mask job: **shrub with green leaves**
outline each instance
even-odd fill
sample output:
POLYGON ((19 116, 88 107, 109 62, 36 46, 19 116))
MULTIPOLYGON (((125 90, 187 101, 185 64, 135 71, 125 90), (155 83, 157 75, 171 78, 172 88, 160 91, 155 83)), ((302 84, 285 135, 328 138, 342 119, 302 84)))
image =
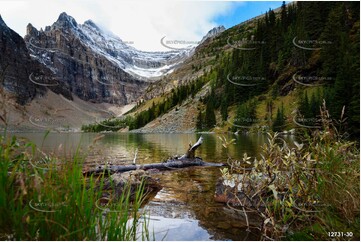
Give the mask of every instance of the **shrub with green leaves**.
MULTIPOLYGON (((359 211, 360 205, 359 166, 360 154, 356 144, 342 139, 343 135, 339 133, 333 124, 324 105, 321 111, 321 117, 324 129, 314 131, 309 135, 305 135, 302 143, 287 144, 278 133, 268 135, 268 142, 263 145, 260 159, 253 159, 245 154, 242 160, 238 161, 230 159, 230 169, 222 169, 224 184, 230 184, 237 188, 235 194, 238 203, 244 210, 257 212, 263 219, 263 223, 260 227, 264 239, 299 239, 303 240, 330 239, 328 232, 335 231, 344 231, 352 232, 353 237, 347 239, 359 239, 359 211)), ((335 239, 346 239, 339 237, 335 239)))

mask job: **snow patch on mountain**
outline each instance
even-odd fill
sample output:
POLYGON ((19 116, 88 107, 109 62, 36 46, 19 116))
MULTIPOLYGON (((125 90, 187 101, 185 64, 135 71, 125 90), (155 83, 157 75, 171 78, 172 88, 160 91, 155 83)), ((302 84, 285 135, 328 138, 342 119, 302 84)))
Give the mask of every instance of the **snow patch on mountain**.
POLYGON ((121 39, 110 32, 102 29, 96 25, 93 21, 89 20, 83 24, 77 26, 79 38, 83 43, 91 48, 95 52, 106 57, 108 59, 130 74, 145 78, 152 78, 159 77, 165 74, 172 72, 174 67, 178 64, 183 61, 183 59, 189 56, 192 49, 176 51, 158 52, 147 52, 138 50, 124 43, 121 39))
MULTIPOLYGON (((105 28, 101 28, 91 20, 87 20, 82 24, 78 24, 75 19, 64 12, 59 17, 57 21, 51 26, 45 27, 45 32, 53 30, 61 30, 64 38, 68 41, 66 36, 75 36, 83 45, 88 47, 97 54, 104 57, 126 72, 135 77, 144 81, 150 81, 155 80, 164 75, 170 73, 186 59, 194 53, 196 46, 168 51, 150 52, 138 50, 122 41, 119 37, 115 35, 105 28)), ((225 27, 221 26, 210 30, 200 43, 207 39, 216 35, 223 31, 225 27)), ((37 56, 38 61, 48 66, 52 64, 47 56, 37 56)), ((39 49, 43 49, 50 52, 56 51, 56 49, 46 49, 33 46, 39 49)), ((30 39, 30 44, 32 44, 30 39)))

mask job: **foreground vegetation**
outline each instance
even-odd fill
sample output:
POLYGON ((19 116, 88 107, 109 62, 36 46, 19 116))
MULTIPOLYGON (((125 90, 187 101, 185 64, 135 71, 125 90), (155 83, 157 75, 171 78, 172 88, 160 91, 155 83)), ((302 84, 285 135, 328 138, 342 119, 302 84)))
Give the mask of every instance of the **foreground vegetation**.
POLYGON ((39 155, 34 144, 25 142, 14 137, 8 138, 4 135, 0 135, 0 240, 138 240, 140 235, 144 239, 150 239, 142 236, 147 235, 145 227, 143 232, 139 230, 139 217, 138 213, 142 200, 143 184, 134 194, 130 194, 130 189, 125 189, 126 191, 117 201, 111 197, 103 198, 103 187, 105 180, 104 175, 99 177, 84 177, 82 173, 82 159, 78 154, 70 161, 66 161, 44 155, 39 155))
POLYGON ((241 208, 235 206, 234 210, 243 211, 252 211, 257 213, 265 220, 260 228, 264 239, 310 240, 360 240, 360 222, 359 218, 360 210, 360 154, 357 143, 343 140, 343 136, 336 127, 335 122, 330 121, 330 116, 324 105, 321 111, 322 129, 311 132, 305 132, 302 143, 296 143, 293 148, 285 142, 279 134, 269 135, 268 143, 263 146, 263 150, 260 155, 261 159, 251 159, 246 153, 242 161, 230 160, 230 169, 224 168, 222 172, 224 180, 236 185, 235 195, 241 208), (254 167, 250 172, 245 172, 245 166, 254 167))

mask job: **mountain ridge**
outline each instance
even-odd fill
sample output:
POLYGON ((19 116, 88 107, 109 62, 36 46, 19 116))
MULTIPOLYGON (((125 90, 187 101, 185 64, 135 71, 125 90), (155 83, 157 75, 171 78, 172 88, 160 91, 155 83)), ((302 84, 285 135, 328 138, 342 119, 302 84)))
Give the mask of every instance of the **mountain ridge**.
MULTIPOLYGON (((71 91, 84 100, 91 100, 97 102, 102 101, 116 103, 123 105, 131 102, 137 100, 145 89, 149 82, 153 82, 178 68, 184 61, 192 56, 195 48, 154 52, 140 51, 126 44, 117 36, 108 31, 101 28, 93 20, 88 20, 81 24, 77 23, 74 18, 63 12, 51 26, 46 26, 44 30, 38 30, 30 24, 27 27, 27 34, 24 38, 33 57, 53 71, 57 75, 64 75, 58 78, 66 79, 71 91), (139 89, 129 88, 119 93, 121 97, 118 94, 110 95, 106 88, 120 83, 123 86, 127 86, 130 82, 134 82, 140 87, 139 89), (106 62, 105 66, 114 69, 123 74, 108 74, 110 71, 101 71, 97 63, 91 65, 88 59, 91 55, 92 62, 100 58, 106 62), (91 66, 91 73, 83 68, 76 70, 67 70, 74 60, 78 65, 91 66), (85 86, 81 88, 76 83, 86 83, 93 87, 95 91, 91 90, 85 86), (70 72, 83 72, 83 77, 73 77, 70 72), (78 91, 79 89, 86 90, 85 94, 78 91), (70 56, 66 62, 64 55, 70 56), (76 50, 76 49, 83 49, 82 53, 76 50), (99 82, 102 86, 98 86, 99 82), (75 81, 78 79, 82 81, 75 81)), ((226 29, 222 26, 211 29, 203 38, 202 42, 215 36, 226 29)))
POLYGON ((98 102, 106 102, 123 105, 136 100, 140 93, 147 84, 143 81, 128 74, 108 58, 104 57, 104 53, 95 48, 87 43, 92 41, 92 37, 84 33, 82 25, 77 24, 75 19, 63 12, 55 23, 39 31, 30 24, 27 28, 27 34, 24 38, 32 57, 48 67, 57 77, 61 81, 69 85, 70 91, 85 101, 98 102))
POLYGON ((197 47, 193 56, 185 61, 182 66, 153 87, 154 93, 149 101, 140 104, 128 115, 134 118, 130 125, 137 132, 166 132, 221 131, 246 132, 285 131, 319 126, 319 109, 324 99, 331 116, 336 120, 341 114, 348 117, 344 123, 346 135, 358 136, 359 128, 359 83, 357 67, 359 62, 359 6, 351 2, 327 4, 319 2, 297 3, 284 4, 275 11, 271 10, 261 16, 243 22, 223 32, 211 41, 207 41, 197 47), (316 24, 310 20, 320 12, 321 14, 316 24), (179 123, 192 123, 191 127, 180 127, 179 123), (206 87, 209 91, 198 96, 198 90, 203 91, 206 87), (204 84, 201 89, 194 87, 198 82, 204 84), (352 96, 348 95, 350 86, 352 89, 352 96), (340 39, 341 32, 345 39, 340 39), (298 44, 294 44, 299 40, 303 40, 298 44), (342 67, 336 63, 343 63, 342 67))
MULTIPOLYGON (((54 95, 47 95, 48 91, 60 94, 70 100, 74 100, 73 95, 77 96, 87 102, 94 103, 111 103, 115 105, 124 105, 135 101, 143 94, 148 81, 153 82, 152 78, 143 78, 135 73, 127 73, 125 68, 119 64, 119 61, 111 59, 117 57, 117 48, 130 51, 127 57, 140 68, 150 66, 154 69, 160 69, 160 76, 164 76, 168 68, 176 68, 183 60, 177 61, 182 58, 189 58, 191 50, 160 52, 153 52, 139 51, 127 45, 117 36, 101 28, 90 19, 81 24, 77 23, 74 18, 63 12, 52 25, 39 30, 30 23, 26 26, 26 35, 24 39, 13 31, 12 33, 17 36, 17 42, 23 43, 22 48, 27 60, 37 67, 28 71, 22 67, 32 65, 22 63, 17 69, 26 70, 24 74, 14 71, 17 81, 10 85, 6 84, 10 81, 5 80, 5 88, 12 88, 18 97, 18 102, 22 105, 31 102, 39 102, 42 97, 56 99, 54 95), (81 78, 88 73, 88 77, 97 76, 96 80, 81 78), (98 39, 103 39, 99 47, 95 45, 98 39), (105 75, 112 72, 115 76, 113 78, 105 75), (105 71, 108 65, 112 66, 109 71, 105 71), (162 70, 165 61, 169 64, 162 70), (106 58, 101 58, 102 54, 107 55, 106 58), (93 74, 89 76, 89 70, 93 74), (152 58, 152 62, 147 61, 152 58)), ((0 24, 8 33, 10 30, 1 17, 0 24)), ((43 110, 52 109, 57 107, 47 106, 43 110)), ((207 34, 210 39, 217 33, 207 34)), ((14 46, 7 51, 18 50, 14 46)), ((2 62, 1 67, 6 66, 2 62)), ((73 119, 70 123, 75 124, 73 119)), ((12 39, 6 37, 7 41, 12 39)), ((82 117, 81 122, 85 121, 82 117)), ((120 115, 114 113, 111 115, 120 115)))
POLYGON ((51 82, 50 79, 54 78, 50 70, 44 67, 39 63, 31 58, 30 54, 26 46, 24 39, 18 34, 7 26, 3 19, 0 17, 0 49, 1 53, 0 58, 1 76, 2 80, 0 80, 5 90, 6 90, 14 96, 19 104, 24 105, 33 99, 37 95, 43 95, 46 91, 45 85, 47 87, 56 93, 60 93, 65 97, 71 99, 71 95, 64 86, 53 86, 47 85, 51 82), (41 76, 44 83, 44 86, 38 85, 36 81, 32 81, 31 76, 33 75, 41 76))

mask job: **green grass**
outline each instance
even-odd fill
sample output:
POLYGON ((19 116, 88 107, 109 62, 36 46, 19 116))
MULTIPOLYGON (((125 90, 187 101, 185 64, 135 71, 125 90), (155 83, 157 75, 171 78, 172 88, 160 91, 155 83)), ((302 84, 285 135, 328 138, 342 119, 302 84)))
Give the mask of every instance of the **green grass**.
POLYGON ((143 185, 138 188, 134 194, 130 194, 131 190, 129 186, 118 200, 112 199, 105 205, 100 202, 103 197, 103 187, 105 180, 105 176, 96 176, 84 177, 82 173, 82 159, 77 153, 71 161, 62 161, 55 158, 48 158, 45 166, 43 161, 39 166, 35 154, 37 149, 34 144, 23 142, 14 137, 7 139, 3 134, 0 139, 0 239, 5 240, 135 240, 139 237, 150 239, 144 236, 144 231, 139 231, 139 210, 143 196, 143 185))

